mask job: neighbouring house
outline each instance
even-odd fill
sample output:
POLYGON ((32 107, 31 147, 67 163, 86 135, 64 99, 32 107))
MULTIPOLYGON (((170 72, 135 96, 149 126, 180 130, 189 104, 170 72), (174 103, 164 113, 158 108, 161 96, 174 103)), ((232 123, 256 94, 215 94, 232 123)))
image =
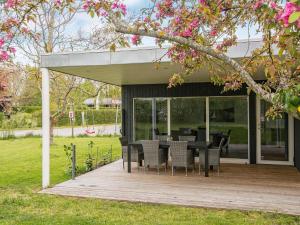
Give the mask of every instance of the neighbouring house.
MULTIPOLYGON (((198 140, 207 141, 218 141, 219 136, 224 135, 230 136, 230 143, 227 150, 221 153, 221 163, 293 165, 300 170, 300 121, 287 114, 282 115, 282 118, 272 119, 266 118, 265 113, 270 104, 260 99, 255 93, 248 93, 246 87, 234 92, 222 92, 222 87, 214 86, 210 81, 209 73, 204 69, 186 78, 183 85, 172 88, 167 88, 169 77, 181 67, 170 63, 170 59, 166 56, 167 48, 146 47, 148 48, 121 49, 115 52, 105 51, 99 51, 53 54, 44 54, 41 58, 41 64, 43 76, 43 124, 44 128, 43 143, 43 184, 45 188, 49 183, 49 128, 49 85, 48 70, 86 78, 120 86, 122 90, 122 135, 130 141, 155 138, 156 134, 167 134, 175 138, 182 133, 192 134, 196 135, 198 140), (161 64, 158 70, 154 66, 153 62, 161 58, 161 64)), ((229 49, 228 54, 231 58, 239 59, 247 56, 255 49, 261 46, 260 40, 239 41, 237 45, 229 49)), ((254 75, 256 80, 265 80, 263 70, 259 70, 254 75)))
MULTIPOLYGON (((99 104, 100 106, 109 107, 113 107, 120 106, 121 104, 121 100, 119 99, 106 98, 102 98, 102 100, 101 98, 99 104)), ((95 105, 96 99, 94 98, 89 98, 85 100, 84 103, 86 105, 89 107, 94 107, 95 105)))

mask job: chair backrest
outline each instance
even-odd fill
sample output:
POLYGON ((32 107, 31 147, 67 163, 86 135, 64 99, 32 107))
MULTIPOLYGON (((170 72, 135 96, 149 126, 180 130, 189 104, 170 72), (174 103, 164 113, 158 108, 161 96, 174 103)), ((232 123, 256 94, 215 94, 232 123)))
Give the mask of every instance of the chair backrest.
POLYGON ((121 144, 121 146, 128 146, 128 141, 127 137, 123 137, 125 136, 121 137, 120 136, 119 140, 121 144))
POLYGON ((179 136, 179 141, 187 141, 194 142, 196 140, 196 136, 179 136))
POLYGON ((175 166, 186 166, 187 162, 187 141, 170 141, 170 148, 169 148, 172 161, 172 165, 175 166))
POLYGON ((144 162, 145 166, 157 166, 159 163, 159 156, 160 158, 159 149, 159 140, 142 140, 141 142, 143 147, 144 157, 144 162))
POLYGON ((171 132, 172 140, 177 141, 178 141, 179 131, 177 130, 171 130, 171 132))
POLYGON ((170 140, 170 136, 166 135, 158 135, 156 136, 157 140, 162 141, 169 141, 170 140))
POLYGON ((229 129, 227 133, 227 134, 229 137, 231 133, 231 129, 229 129))
POLYGON ((228 140, 228 138, 222 137, 222 138, 219 145, 219 150, 223 149, 221 148, 225 146, 228 140))

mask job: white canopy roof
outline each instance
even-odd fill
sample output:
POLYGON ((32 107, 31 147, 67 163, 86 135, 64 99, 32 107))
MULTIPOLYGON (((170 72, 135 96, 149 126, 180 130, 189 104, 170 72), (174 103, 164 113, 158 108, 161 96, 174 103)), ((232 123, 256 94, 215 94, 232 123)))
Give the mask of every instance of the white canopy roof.
MULTIPOLYGON (((166 56, 167 48, 149 47, 144 48, 140 48, 120 49, 115 52, 107 51, 109 50, 101 51, 75 52, 63 53, 45 54, 41 56, 41 67, 50 69, 50 70, 64 73, 116 85, 150 84, 168 83, 169 77, 174 73, 180 71, 180 65, 175 65, 170 63, 170 59, 166 56), (156 70, 154 62, 161 58, 161 66, 156 70)), ((237 45, 230 48, 227 54, 232 58, 236 58, 236 59, 250 56, 252 51, 260 47, 262 43, 261 40, 240 40, 237 45)), ((210 78, 206 70, 202 70, 184 80, 188 83, 197 82, 209 82, 210 78)), ((261 71, 255 75, 255 79, 264 79, 264 75, 261 71)))

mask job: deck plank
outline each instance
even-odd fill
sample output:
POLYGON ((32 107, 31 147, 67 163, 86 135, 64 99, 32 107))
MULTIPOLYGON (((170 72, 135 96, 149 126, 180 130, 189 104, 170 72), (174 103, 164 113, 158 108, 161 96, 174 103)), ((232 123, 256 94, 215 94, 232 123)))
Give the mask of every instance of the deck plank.
POLYGON ((288 166, 262 165, 250 165, 222 164, 220 176, 213 172, 209 178, 190 172, 188 177, 185 177, 183 171, 177 171, 175 176, 171 176, 170 171, 157 175, 155 170, 148 171, 144 173, 143 170, 138 171, 133 167, 132 173, 128 174, 122 167, 122 163, 120 160, 78 177, 74 180, 67 181, 50 188, 40 191, 43 193, 67 196, 96 198, 114 200, 181 205, 185 206, 248 210, 259 210, 271 212, 277 212, 289 214, 300 215, 300 174, 294 167, 288 166))

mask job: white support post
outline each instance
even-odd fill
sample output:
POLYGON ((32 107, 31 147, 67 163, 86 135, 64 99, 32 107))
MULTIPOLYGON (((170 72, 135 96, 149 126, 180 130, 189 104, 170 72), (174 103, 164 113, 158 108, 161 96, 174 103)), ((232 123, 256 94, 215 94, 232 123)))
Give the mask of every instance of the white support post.
POLYGON ((169 97, 167 100, 167 121, 168 131, 168 135, 171 136, 171 100, 169 97))
POLYGON ((210 124, 209 121, 209 97, 206 97, 206 141, 209 142, 210 133, 209 124, 210 124))
POLYGON ((47 68, 41 68, 42 78, 42 186, 43 188, 47 188, 49 186, 50 182, 50 93, 49 91, 50 89, 49 72, 47 68))

